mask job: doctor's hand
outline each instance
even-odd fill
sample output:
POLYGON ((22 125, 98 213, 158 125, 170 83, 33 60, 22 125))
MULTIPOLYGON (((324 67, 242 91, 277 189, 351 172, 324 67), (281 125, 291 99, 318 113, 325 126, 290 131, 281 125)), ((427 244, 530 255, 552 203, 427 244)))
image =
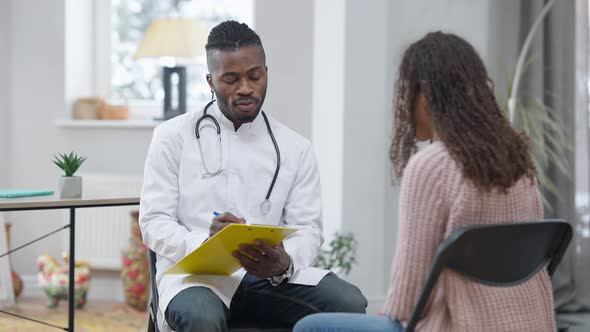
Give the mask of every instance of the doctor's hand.
POLYGON ((247 222, 242 218, 238 218, 230 213, 229 212, 225 212, 214 217, 210 226, 209 232, 210 230, 209 238, 213 236, 224 228, 230 224, 235 223, 240 224, 244 224, 247 222))
POLYGON ((234 251, 232 256, 236 257, 247 272, 260 278, 268 278, 280 275, 286 272, 290 264, 290 258, 283 246, 282 242, 273 248, 263 241, 257 240, 255 244, 241 244, 239 247, 240 251, 234 251))

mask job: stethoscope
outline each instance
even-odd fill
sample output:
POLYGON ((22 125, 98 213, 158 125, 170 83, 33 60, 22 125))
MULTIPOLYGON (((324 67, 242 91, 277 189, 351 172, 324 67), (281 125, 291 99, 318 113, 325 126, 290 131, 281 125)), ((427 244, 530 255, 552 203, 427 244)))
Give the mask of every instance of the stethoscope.
MULTIPOLYGON (((207 113, 208 108, 217 100, 211 100, 204 108, 202 116, 197 121, 195 129, 195 133, 198 144, 205 173, 204 175, 210 177, 220 174, 223 170, 222 148, 221 139, 221 128, 217 119, 213 116, 207 113), (209 127, 215 129, 218 137, 219 155, 218 161, 220 166, 215 170, 211 172, 204 157, 200 139, 200 124, 204 119, 208 119, 212 121, 214 125, 204 123, 203 128, 209 127)), ((260 111, 263 117, 269 134, 272 140, 275 150, 277 158, 276 166, 273 178, 266 195, 260 206, 260 210, 263 215, 267 215, 270 211, 272 206, 270 199, 271 194, 280 170, 280 151, 272 130, 268 119, 264 111, 260 111)))

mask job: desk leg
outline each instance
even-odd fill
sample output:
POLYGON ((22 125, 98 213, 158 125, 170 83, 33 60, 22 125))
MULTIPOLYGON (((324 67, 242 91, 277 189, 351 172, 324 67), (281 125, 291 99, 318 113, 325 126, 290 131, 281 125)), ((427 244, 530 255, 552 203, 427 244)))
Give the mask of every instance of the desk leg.
POLYGON ((74 277, 75 267, 75 208, 70 208, 70 220, 69 255, 69 281, 68 304, 68 331, 73 332, 74 330, 75 288, 74 289, 75 283, 74 277))

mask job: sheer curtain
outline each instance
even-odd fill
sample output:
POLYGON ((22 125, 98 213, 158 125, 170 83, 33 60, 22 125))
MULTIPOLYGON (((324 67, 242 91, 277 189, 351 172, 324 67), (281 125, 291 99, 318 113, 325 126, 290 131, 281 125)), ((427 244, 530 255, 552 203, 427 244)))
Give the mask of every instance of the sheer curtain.
MULTIPOLYGON (((529 53, 531 62, 523 79, 520 94, 529 98, 540 101, 549 108, 551 117, 562 126, 571 147, 559 147, 561 159, 565 162, 565 173, 551 157, 546 163, 541 165, 543 173, 555 184, 557 190, 544 190, 544 195, 551 208, 545 210, 545 217, 564 219, 571 223, 575 231, 571 245, 552 279, 554 288, 556 309, 560 312, 573 312, 590 310, 590 271, 589 218, 588 208, 590 204, 588 192, 590 185, 589 174, 588 85, 588 0, 557 0, 545 19, 543 25, 536 33, 534 41, 529 53)), ((535 19, 548 0, 521 0, 519 42, 521 46, 535 19)), ((545 127, 543 135, 549 135, 550 128, 545 127)))
POLYGON ((590 101, 589 97, 590 77, 590 11, 588 0, 576 0, 576 43, 575 104, 575 153, 576 199, 577 217, 575 227, 575 235, 573 243, 572 264, 571 271, 574 287, 574 296, 571 302, 564 305, 564 310, 579 310, 590 311, 590 120, 589 116, 590 110, 590 101))

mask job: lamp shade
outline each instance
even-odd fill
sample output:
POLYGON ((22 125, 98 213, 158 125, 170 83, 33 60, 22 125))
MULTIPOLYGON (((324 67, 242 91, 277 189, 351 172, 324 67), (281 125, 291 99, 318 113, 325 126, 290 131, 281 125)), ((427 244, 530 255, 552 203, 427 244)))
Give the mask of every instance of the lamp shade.
POLYGON ((148 28, 134 56, 136 58, 149 58, 166 57, 191 58, 203 54, 206 40, 206 32, 199 24, 192 20, 183 18, 163 18, 154 20, 148 28))

